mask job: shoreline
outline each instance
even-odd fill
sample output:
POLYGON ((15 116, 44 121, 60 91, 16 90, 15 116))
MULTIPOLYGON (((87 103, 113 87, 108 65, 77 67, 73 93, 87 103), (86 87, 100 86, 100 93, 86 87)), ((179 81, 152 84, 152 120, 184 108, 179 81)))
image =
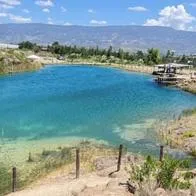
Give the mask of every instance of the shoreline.
POLYGON ((182 115, 176 119, 170 121, 161 126, 158 131, 158 136, 164 143, 172 148, 180 149, 181 150, 187 153, 193 157, 196 158, 196 114, 195 109, 191 110, 188 110, 182 113, 182 115))
MULTIPOLYGON (((125 71, 139 73, 148 74, 153 76, 152 74, 154 70, 154 66, 141 65, 133 64, 123 64, 107 63, 84 61, 77 60, 73 61, 59 60, 57 58, 53 57, 40 57, 40 59, 38 60, 31 61, 30 64, 21 64, 21 66, 19 66, 19 70, 17 70, 18 68, 15 70, 10 71, 10 70, 0 73, 0 77, 5 75, 21 73, 26 72, 36 71, 46 66, 47 65, 62 65, 67 66, 82 65, 97 66, 104 67, 117 68, 125 71)), ((191 80, 182 81, 175 85, 169 85, 190 93, 196 95, 196 80, 190 79, 191 80)))

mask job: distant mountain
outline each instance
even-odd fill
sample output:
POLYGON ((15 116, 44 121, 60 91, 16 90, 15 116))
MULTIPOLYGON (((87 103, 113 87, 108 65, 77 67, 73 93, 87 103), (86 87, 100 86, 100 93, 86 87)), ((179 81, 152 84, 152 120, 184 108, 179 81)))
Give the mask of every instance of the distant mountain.
POLYGON ((196 32, 181 31, 175 30, 171 28, 165 27, 158 27, 136 26, 107 26, 101 27, 79 26, 62 26, 58 25, 36 24, 0 24, 0 43, 13 43, 15 44, 27 40, 41 44, 48 44, 57 41, 62 44, 72 45, 87 46, 91 46, 108 47, 111 45, 115 48, 122 48, 130 50, 145 50, 152 47, 159 48, 163 51, 165 51, 169 49, 174 50, 178 53, 192 53, 196 54, 196 32))

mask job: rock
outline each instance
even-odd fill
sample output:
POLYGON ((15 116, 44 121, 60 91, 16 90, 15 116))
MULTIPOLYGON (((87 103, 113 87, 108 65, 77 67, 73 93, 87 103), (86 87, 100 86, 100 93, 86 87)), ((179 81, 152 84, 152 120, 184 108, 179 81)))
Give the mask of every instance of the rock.
POLYGON ((153 196, 168 196, 167 192, 162 188, 158 188, 154 191, 153 196))

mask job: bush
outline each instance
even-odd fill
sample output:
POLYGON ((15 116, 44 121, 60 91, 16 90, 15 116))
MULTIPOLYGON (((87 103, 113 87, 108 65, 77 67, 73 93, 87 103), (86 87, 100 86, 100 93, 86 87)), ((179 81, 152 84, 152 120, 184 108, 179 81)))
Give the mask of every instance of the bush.
POLYGON ((191 185, 190 180, 191 176, 187 174, 188 175, 182 175, 179 171, 179 175, 177 175, 177 171, 180 169, 190 168, 190 161, 188 160, 179 160, 173 159, 169 157, 165 157, 165 159, 161 162, 157 161, 149 156, 148 156, 144 163, 140 166, 134 166, 133 165, 131 175, 132 173, 132 179, 136 181, 138 184, 140 188, 144 185, 150 181, 155 181, 158 187, 160 187, 166 189, 178 188, 181 189, 186 189, 190 188, 191 185))

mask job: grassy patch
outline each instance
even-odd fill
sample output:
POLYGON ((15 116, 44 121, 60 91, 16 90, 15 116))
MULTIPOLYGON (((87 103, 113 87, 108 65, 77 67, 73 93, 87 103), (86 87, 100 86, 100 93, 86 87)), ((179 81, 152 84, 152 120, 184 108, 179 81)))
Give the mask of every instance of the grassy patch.
POLYGON ((191 138, 196 136, 196 131, 185 131, 183 134, 183 138, 191 138))

